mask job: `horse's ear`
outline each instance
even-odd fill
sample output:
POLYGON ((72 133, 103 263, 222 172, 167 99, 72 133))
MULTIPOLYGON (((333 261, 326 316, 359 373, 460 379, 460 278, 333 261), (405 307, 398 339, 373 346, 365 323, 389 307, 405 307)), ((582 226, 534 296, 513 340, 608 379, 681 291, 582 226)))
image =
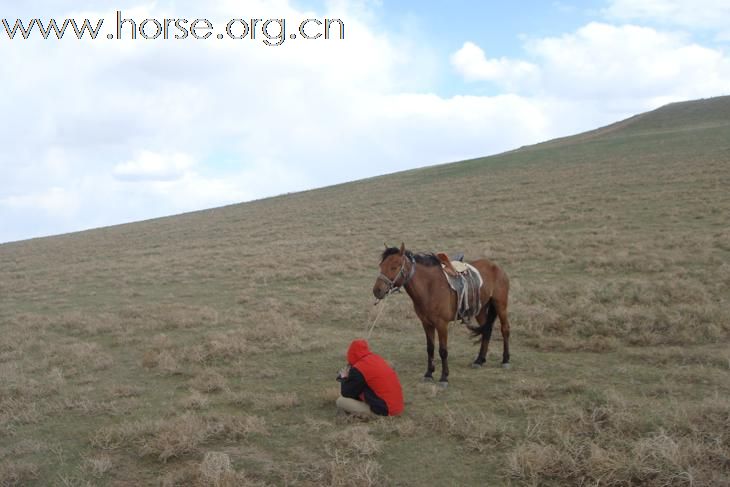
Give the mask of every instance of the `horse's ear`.
POLYGON ((400 253, 401 256, 404 255, 405 251, 405 246, 403 242, 402 242, 399 253, 400 253))
POLYGON ((388 249, 389 248, 387 244, 388 243, 384 243, 385 249, 388 249))

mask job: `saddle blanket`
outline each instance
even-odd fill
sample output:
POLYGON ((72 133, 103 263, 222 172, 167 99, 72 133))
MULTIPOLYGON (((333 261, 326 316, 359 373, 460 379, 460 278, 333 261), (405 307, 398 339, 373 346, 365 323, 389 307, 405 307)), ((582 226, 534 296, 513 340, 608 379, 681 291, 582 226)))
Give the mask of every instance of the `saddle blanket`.
POLYGON ((483 280, 479 272, 476 268, 469 264, 457 261, 451 261, 452 266, 458 273, 455 277, 444 270, 443 271, 452 290, 456 291, 457 297, 457 311, 454 320, 461 319, 462 323, 469 324, 471 320, 479 311, 481 307, 480 298, 480 290, 483 284, 483 280))

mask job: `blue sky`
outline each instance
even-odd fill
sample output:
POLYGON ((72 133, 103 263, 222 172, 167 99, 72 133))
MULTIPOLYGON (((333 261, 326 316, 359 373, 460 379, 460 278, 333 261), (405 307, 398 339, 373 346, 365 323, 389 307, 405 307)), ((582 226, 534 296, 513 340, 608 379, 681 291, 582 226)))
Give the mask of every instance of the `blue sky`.
POLYGON ((218 33, 231 18, 286 18, 289 35, 303 18, 341 18, 346 24, 345 40, 287 40, 279 47, 268 47, 260 40, 181 40, 106 39, 107 29, 98 40, 10 40, 0 26, 0 145, 0 242, 50 235, 207 208, 408 169, 486 155, 600 126, 675 101, 730 94, 730 3, 725 0, 626 0, 527 2, 284 0, 221 0, 202 3, 189 0, 119 0, 114 4, 85 1, 36 0, 27 2, 1 2, 0 19, 105 19, 105 27, 113 25, 117 8, 133 19, 208 18, 218 33))

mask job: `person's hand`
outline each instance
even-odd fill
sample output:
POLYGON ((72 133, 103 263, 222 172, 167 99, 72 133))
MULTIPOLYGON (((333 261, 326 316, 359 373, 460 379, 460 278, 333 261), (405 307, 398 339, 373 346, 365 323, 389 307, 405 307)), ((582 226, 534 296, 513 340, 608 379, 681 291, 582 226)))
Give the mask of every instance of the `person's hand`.
POLYGON ((339 370, 337 378, 339 380, 343 380, 347 378, 349 374, 350 366, 349 364, 339 370))

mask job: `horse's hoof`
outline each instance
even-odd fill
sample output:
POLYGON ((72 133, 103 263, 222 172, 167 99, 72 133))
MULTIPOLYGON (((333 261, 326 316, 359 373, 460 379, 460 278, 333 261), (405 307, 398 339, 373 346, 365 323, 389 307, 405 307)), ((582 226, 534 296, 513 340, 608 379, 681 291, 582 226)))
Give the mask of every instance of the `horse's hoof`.
POLYGON ((438 385, 443 389, 446 389, 448 386, 448 381, 439 381, 438 385))
POLYGON ((474 362, 471 364, 471 368, 475 369, 479 369, 482 368, 482 364, 474 362))
POLYGON ((427 383, 433 383, 434 381, 433 377, 429 377, 425 376, 422 378, 422 382, 427 383))
POLYGON ((511 367, 510 363, 502 363, 501 367, 504 369, 510 369, 511 367))

